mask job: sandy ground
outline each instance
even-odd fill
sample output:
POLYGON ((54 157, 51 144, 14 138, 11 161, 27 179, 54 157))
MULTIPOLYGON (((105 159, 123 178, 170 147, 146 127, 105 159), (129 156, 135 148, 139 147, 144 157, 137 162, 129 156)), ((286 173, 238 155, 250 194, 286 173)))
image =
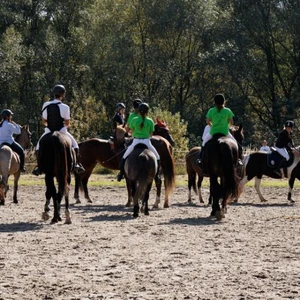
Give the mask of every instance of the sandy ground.
MULTIPOLYGON (((90 188, 90 194, 95 203, 89 204, 75 204, 72 197, 71 211, 73 224, 69 225, 62 223, 51 225, 49 221, 43 222, 41 218, 44 202, 44 186, 29 187, 21 186, 19 190, 20 203, 16 205, 12 203, 12 194, 9 190, 6 206, 0 206, 0 299, 153 299, 300 299, 300 197, 295 190, 295 205, 289 204, 286 199, 286 188, 262 188, 263 194, 269 199, 269 203, 260 203, 253 187, 247 187, 238 204, 230 205, 225 220, 218 222, 209 218, 210 207, 198 204, 195 194, 192 205, 187 204, 187 187, 177 187, 172 198, 172 206, 168 209, 150 210, 150 216, 141 215, 138 219, 132 219, 132 208, 124 208, 127 199, 125 189, 116 187, 98 187, 90 188)), ((150 204, 154 203, 154 191, 151 192, 150 204)), ((204 197, 208 198, 208 189, 204 187, 204 197)))

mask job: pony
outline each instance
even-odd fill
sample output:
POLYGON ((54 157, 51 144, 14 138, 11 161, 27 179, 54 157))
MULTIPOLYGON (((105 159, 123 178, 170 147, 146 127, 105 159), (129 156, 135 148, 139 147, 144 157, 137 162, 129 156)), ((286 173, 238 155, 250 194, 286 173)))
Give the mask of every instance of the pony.
POLYGON ((212 206, 211 217, 215 217, 218 221, 223 218, 226 211, 226 206, 229 199, 237 197, 238 193, 238 184, 239 178, 237 175, 238 153, 238 147, 236 143, 232 138, 218 134, 216 134, 212 139, 208 141, 203 151, 203 161, 202 159, 203 172, 209 176, 210 182, 210 192, 212 199, 212 206), (222 211, 220 207, 219 201, 222 197, 222 211), (218 180, 220 177, 220 183, 218 180))
MULTIPOLYGON (((192 203, 192 192, 191 194, 192 187, 198 198, 200 203, 204 203, 203 196, 202 198, 201 188, 204 177, 206 177, 209 175, 204 174, 200 166, 196 162, 200 155, 201 147, 193 147, 185 156, 186 167, 186 171, 188 175, 188 203, 192 203), (198 174, 197 187, 196 184, 196 178, 198 174)), ((232 126, 230 129, 231 134, 233 135, 237 142, 239 146, 239 151, 242 151, 242 144, 244 137, 243 124, 236 126, 232 126)), ((211 204, 212 199, 209 195, 209 204, 211 204)), ((238 154, 242 157, 241 153, 238 154)))
MULTIPOLYGON (((6 196, 9 188, 8 183, 8 179, 10 175, 14 175, 13 196, 13 203, 18 204, 17 190, 18 192, 18 183, 20 176, 20 160, 18 154, 13 151, 8 145, 4 144, 0 146, 0 173, 2 176, 0 183, 0 205, 4 205, 6 196)), ((19 127, 21 127, 21 134, 17 135, 15 139, 23 148, 25 151, 31 147, 31 133, 28 125, 24 125, 19 127)))
MULTIPOLYGON (((260 186, 261 180, 263 175, 273 178, 277 179, 281 179, 283 177, 278 174, 274 172, 274 167, 268 162, 272 160, 273 155, 277 155, 280 159, 282 157, 276 151, 273 153, 267 153, 262 151, 258 151, 250 154, 244 157, 242 172, 242 179, 240 182, 240 190, 243 191, 245 184, 251 180, 251 179, 255 178, 255 188, 261 202, 268 202, 263 196, 260 190, 260 186)), ((295 179, 300 177, 298 164, 300 161, 300 157, 299 146, 292 151, 293 155, 288 162, 287 170, 285 177, 288 178, 289 190, 287 199, 292 203, 295 201, 292 198, 292 191, 295 179)), ((237 202, 239 197, 234 201, 237 202)))
MULTIPOLYGON (((125 137, 126 130, 121 126, 116 127, 116 134, 113 145, 108 140, 93 138, 80 143, 79 142, 80 156, 80 162, 86 170, 81 174, 75 174, 75 181, 74 198, 76 199, 76 203, 80 203, 79 194, 79 188, 83 189, 85 198, 90 204, 92 201, 89 196, 87 184, 93 170, 97 163, 100 163, 103 167, 115 170, 119 170, 119 163, 124 153, 125 149, 124 143, 128 140, 125 137)), ((164 206, 165 208, 169 207, 169 194, 173 191, 175 184, 175 165, 173 160, 171 144, 164 138, 158 135, 153 135, 151 141, 161 157, 161 167, 164 178, 165 196, 164 206)), ((161 188, 161 182, 156 182, 157 192, 156 201, 153 207, 158 208, 160 202, 161 188)), ((126 182, 128 197, 126 205, 127 207, 131 205, 133 199, 130 186, 126 182)))
POLYGON ((152 185, 157 169, 157 163, 155 155, 144 145, 137 144, 132 152, 126 160, 124 168, 125 173, 125 177, 128 185, 130 186, 134 204, 133 211, 133 216, 138 218, 139 210, 139 200, 142 200, 142 204, 144 208, 144 214, 149 215, 148 201, 149 197, 149 193, 151 189, 152 185))
POLYGON ((46 200, 45 208, 42 217, 44 221, 49 220, 49 211, 48 204, 51 198, 53 199, 54 213, 51 223, 56 223, 61 220, 60 211, 60 206, 63 195, 65 197, 65 210, 66 224, 71 224, 71 218, 69 208, 69 191, 71 179, 71 171, 75 161, 75 153, 72 147, 70 138, 65 134, 57 131, 46 134, 40 141, 40 148, 38 154, 38 163, 41 170, 45 175, 46 194, 45 192, 46 200), (54 181, 55 177, 58 185, 57 190, 54 181))

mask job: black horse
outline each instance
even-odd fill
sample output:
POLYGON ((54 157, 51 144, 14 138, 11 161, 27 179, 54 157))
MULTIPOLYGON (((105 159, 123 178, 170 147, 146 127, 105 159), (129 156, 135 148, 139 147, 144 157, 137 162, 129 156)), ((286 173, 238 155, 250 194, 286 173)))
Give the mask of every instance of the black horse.
POLYGON ((54 133, 50 133, 41 138, 38 159, 38 163, 41 170, 45 175, 46 194, 45 192, 46 200, 45 209, 43 213, 43 219, 46 220, 49 218, 48 211, 49 211, 48 206, 51 198, 53 199, 54 209, 54 216, 51 223, 55 223, 61 221, 60 212, 60 206, 63 195, 65 197, 65 209, 66 223, 70 225, 71 219, 69 209, 69 189, 71 178, 71 170, 75 160, 70 138, 66 134, 55 131, 54 133), (58 186, 57 190, 53 179, 56 178, 58 186))
POLYGON ((129 184, 133 198, 134 203, 133 214, 134 217, 138 217, 139 211, 139 202, 141 199, 144 209, 144 214, 149 215, 148 201, 149 197, 149 193, 151 189, 152 185, 157 169, 156 158, 152 151, 147 149, 146 145, 138 144, 130 154, 126 160, 124 170, 126 179, 129 184))
POLYGON ((230 198, 236 198, 238 194, 238 184, 239 178, 237 174, 238 156, 238 147, 236 142, 231 138, 217 134, 211 140, 207 142, 203 152, 203 157, 202 161, 203 171, 210 179, 210 194, 212 198, 212 209, 211 216, 219 220, 223 219, 226 208, 227 203, 230 198), (222 197, 222 211, 220 207, 219 201, 222 197))

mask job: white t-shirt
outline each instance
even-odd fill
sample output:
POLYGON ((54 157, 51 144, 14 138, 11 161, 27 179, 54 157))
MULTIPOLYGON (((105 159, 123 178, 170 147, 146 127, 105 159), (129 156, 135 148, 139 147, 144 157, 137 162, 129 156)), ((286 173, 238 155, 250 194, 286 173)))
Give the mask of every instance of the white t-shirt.
POLYGON ((9 122, 6 120, 4 120, 1 127, 0 128, 0 144, 5 143, 7 143, 11 145, 14 141, 13 134, 17 134, 17 135, 21 133, 21 130, 19 126, 9 122))
POLYGON ((42 116, 46 121, 47 119, 47 109, 44 110, 45 107, 52 104, 59 103, 61 103, 58 106, 60 110, 60 114, 63 119, 66 120, 70 120, 70 110, 69 106, 63 103, 59 100, 55 99, 55 100, 45 102, 43 105, 42 110, 43 110, 42 115, 42 116))
POLYGON ((263 146, 259 149, 261 150, 259 151, 270 152, 270 147, 268 146, 263 146))

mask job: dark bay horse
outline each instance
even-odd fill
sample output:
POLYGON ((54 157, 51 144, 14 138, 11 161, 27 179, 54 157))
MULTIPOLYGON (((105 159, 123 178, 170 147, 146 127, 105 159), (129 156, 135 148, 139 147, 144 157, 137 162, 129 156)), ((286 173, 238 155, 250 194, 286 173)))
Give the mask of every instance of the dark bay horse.
MULTIPOLYGON (((255 178, 255 188, 258 194, 259 198, 261 202, 268 202, 263 196, 260 190, 260 185, 263 175, 273 178, 277 179, 281 179, 281 176, 274 172, 274 168, 269 166, 268 161, 268 157, 269 153, 258 151, 245 156, 244 161, 242 172, 242 179, 240 182, 240 190, 243 191, 245 184, 251 180, 251 179, 255 178)), ((299 178, 299 167, 300 157, 299 146, 293 152, 293 158, 291 162, 287 168, 287 172, 286 176, 288 179, 289 189, 288 196, 288 200, 293 203, 294 201, 292 198, 292 191, 294 183, 295 178, 299 178)), ((237 198, 235 202, 239 201, 237 198)))
MULTIPOLYGON (((119 170, 119 163, 125 151, 124 145, 125 141, 125 129, 119 126, 116 130, 116 137, 114 141, 114 145, 111 145, 108 140, 92 138, 79 144, 80 152, 80 161, 86 171, 81 174, 74 174, 75 178, 75 184, 74 197, 77 203, 80 203, 79 196, 79 188, 83 188, 85 198, 88 202, 92 202, 89 196, 87 184, 94 168, 99 162, 103 167, 115 170, 119 170)), ((152 136, 151 141, 161 157, 161 165, 164 178, 165 194, 165 198, 164 207, 169 207, 169 194, 173 191, 175 184, 175 167, 172 154, 172 147, 166 139, 158 135, 152 136)), ((154 209, 158 207, 160 201, 161 189, 161 182, 157 182, 157 194, 156 201, 154 205, 154 209)), ((130 206, 132 199, 131 190, 127 183, 128 199, 126 206, 130 206)))
POLYGON ((157 118, 156 121, 156 125, 155 123, 153 135, 156 135, 164 137, 170 143, 173 148, 175 144, 175 142, 172 136, 169 131, 169 129, 165 121, 162 120, 162 121, 157 118))
POLYGON ((226 206, 229 199, 236 198, 238 195, 238 184, 239 178, 237 174, 238 156, 238 147, 235 141, 229 137, 219 135, 215 135, 212 139, 207 142, 203 152, 203 161, 202 159, 203 172, 209 176, 210 180, 210 192, 212 199, 212 209, 211 216, 219 220, 223 218, 226 211, 226 206), (222 201, 222 211, 219 204, 219 203, 220 198, 222 201))
MULTIPOLYGON (((13 199, 13 203, 18 203, 17 195, 18 187, 18 183, 20 176, 20 162, 19 155, 13 151, 8 145, 4 144, 0 146, 0 172, 1 176, 0 187, 0 205, 4 205, 8 189, 9 189, 8 184, 8 179, 10 175, 14 175, 13 199)), ((31 144, 31 134, 29 130, 29 125, 21 126, 21 134, 17 135, 15 139, 25 150, 30 148, 31 144)))
POLYGON ((124 169, 125 173, 126 180, 131 189, 133 200, 133 216, 138 218, 139 210, 139 202, 141 199, 145 215, 149 215, 148 201, 149 197, 149 193, 151 189, 152 185, 157 169, 157 165, 156 158, 152 151, 146 148, 145 145, 140 145, 138 144, 126 160, 124 169))
POLYGON ((43 220, 48 220, 49 216, 48 204, 51 198, 53 199, 54 215, 51 223, 56 223, 61 220, 60 212, 60 208, 62 197, 65 196, 65 208, 66 224, 70 224, 71 220, 69 208, 69 188, 71 180, 71 171, 75 160, 74 151, 72 147, 70 138, 66 134, 55 131, 56 132, 47 134, 40 140, 40 147, 38 155, 38 160, 41 171, 45 174, 46 195, 46 202, 43 214, 43 220), (54 181, 54 177, 56 179, 58 186, 57 190, 54 181))
MULTIPOLYGON (((186 169, 188 176, 188 202, 191 203, 192 201, 192 195, 191 190, 193 189, 198 196, 200 203, 204 203, 201 191, 201 187, 204 177, 208 177, 203 172, 201 168, 197 165, 196 161, 199 157, 201 149, 201 147, 193 147, 185 156, 186 165, 186 169), (197 187, 196 184, 196 180, 198 174, 197 187)), ((232 134, 240 146, 238 151, 241 151, 242 147, 242 143, 244 139, 243 125, 241 124, 238 126, 232 126, 230 129, 231 134, 232 134)), ((211 196, 209 199, 209 203, 211 203, 211 196)))

